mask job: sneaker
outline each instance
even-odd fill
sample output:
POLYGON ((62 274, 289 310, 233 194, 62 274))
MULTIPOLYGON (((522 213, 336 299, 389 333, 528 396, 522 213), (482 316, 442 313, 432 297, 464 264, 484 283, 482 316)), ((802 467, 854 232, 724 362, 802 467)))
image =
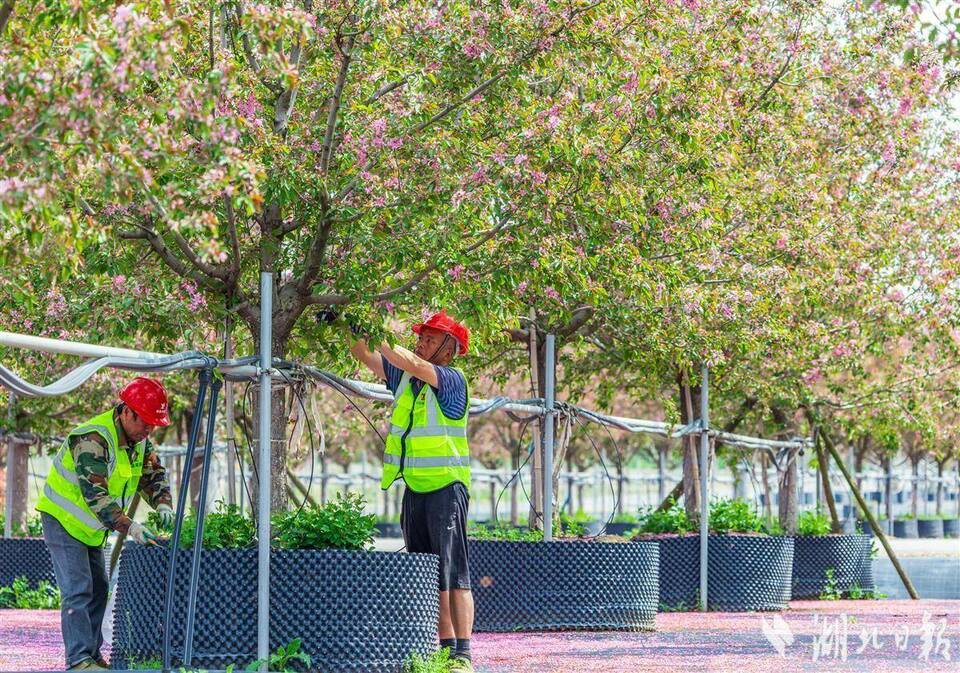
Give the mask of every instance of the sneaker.
POLYGON ((91 658, 88 658, 70 667, 68 670, 109 670, 108 668, 101 666, 98 662, 91 658))
POLYGON ((471 660, 460 657, 455 657, 450 660, 450 666, 448 669, 448 673, 474 673, 474 669, 471 660))
POLYGON ((105 669, 110 669, 110 664, 104 659, 102 655, 94 656, 94 660, 97 665, 105 669))

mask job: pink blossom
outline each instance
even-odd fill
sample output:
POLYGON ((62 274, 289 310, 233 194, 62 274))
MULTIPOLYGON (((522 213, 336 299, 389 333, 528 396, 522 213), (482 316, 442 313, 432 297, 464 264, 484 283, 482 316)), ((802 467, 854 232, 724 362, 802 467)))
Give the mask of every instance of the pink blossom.
POLYGON ((844 357, 852 355, 853 352, 849 345, 845 344, 839 344, 832 350, 832 355, 836 357, 844 357))
POLYGON ((67 305, 64 297, 58 290, 52 289, 46 293, 47 302, 46 315, 51 318, 55 319, 59 319, 65 316, 67 312, 67 305))
POLYGON ((460 280, 464 272, 465 268, 463 264, 459 264, 448 270, 448 275, 455 281, 460 280))
POLYGON ((112 287, 113 291, 117 293, 121 293, 125 291, 127 279, 125 275, 119 274, 112 277, 112 287))
POLYGON ((787 239, 785 235, 781 234, 778 238, 775 244, 775 247, 780 250, 786 249, 787 243, 787 239))
POLYGON ((519 294, 523 294, 526 290, 528 286, 528 282, 527 281, 523 281, 517 285, 517 293, 519 294))
POLYGON ((823 374, 819 367, 809 369, 802 374, 802 379, 805 383, 810 384, 814 383, 822 378, 823 374))
POLYGON ((548 298, 556 300, 560 300, 560 294, 556 289, 551 286, 547 286, 544 291, 544 293, 548 298))

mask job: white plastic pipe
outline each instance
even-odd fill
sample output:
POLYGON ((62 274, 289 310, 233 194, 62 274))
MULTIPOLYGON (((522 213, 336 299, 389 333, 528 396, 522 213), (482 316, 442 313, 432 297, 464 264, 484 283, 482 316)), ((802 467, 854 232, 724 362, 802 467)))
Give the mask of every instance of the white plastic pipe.
POLYGON ((0 345, 10 347, 88 357, 123 357, 143 359, 157 359, 167 357, 163 354, 116 347, 105 346, 18 334, 4 331, 0 331, 0 345))

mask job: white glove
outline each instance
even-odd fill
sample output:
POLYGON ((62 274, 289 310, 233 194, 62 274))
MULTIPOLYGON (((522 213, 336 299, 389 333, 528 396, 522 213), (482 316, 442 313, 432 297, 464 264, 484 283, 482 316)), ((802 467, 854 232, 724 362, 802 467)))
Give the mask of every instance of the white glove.
POLYGON ((157 538, 150 530, 138 522, 132 521, 128 530, 127 536, 139 544, 146 545, 152 545, 157 544, 157 538))
POLYGON ((168 505, 162 504, 157 507, 156 511, 159 521, 160 527, 164 529, 169 529, 173 526, 175 518, 175 514, 173 509, 168 505))

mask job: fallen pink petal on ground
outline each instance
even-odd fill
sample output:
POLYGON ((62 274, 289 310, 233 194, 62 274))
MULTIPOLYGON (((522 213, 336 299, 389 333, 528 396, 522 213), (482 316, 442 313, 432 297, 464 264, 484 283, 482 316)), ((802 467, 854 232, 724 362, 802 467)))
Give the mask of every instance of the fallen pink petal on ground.
MULTIPOLYGON (((477 673, 589 673, 689 671, 695 673, 727 673, 829 671, 883 673, 956 671, 960 652, 960 600, 885 600, 877 601, 792 601, 789 610, 781 613, 658 613, 656 633, 595 632, 475 634, 472 643, 477 673), (782 644, 782 655, 773 645, 782 644)), ((0 671, 59 670, 64 664, 57 611, 4 610, 0 612, 0 671)))

